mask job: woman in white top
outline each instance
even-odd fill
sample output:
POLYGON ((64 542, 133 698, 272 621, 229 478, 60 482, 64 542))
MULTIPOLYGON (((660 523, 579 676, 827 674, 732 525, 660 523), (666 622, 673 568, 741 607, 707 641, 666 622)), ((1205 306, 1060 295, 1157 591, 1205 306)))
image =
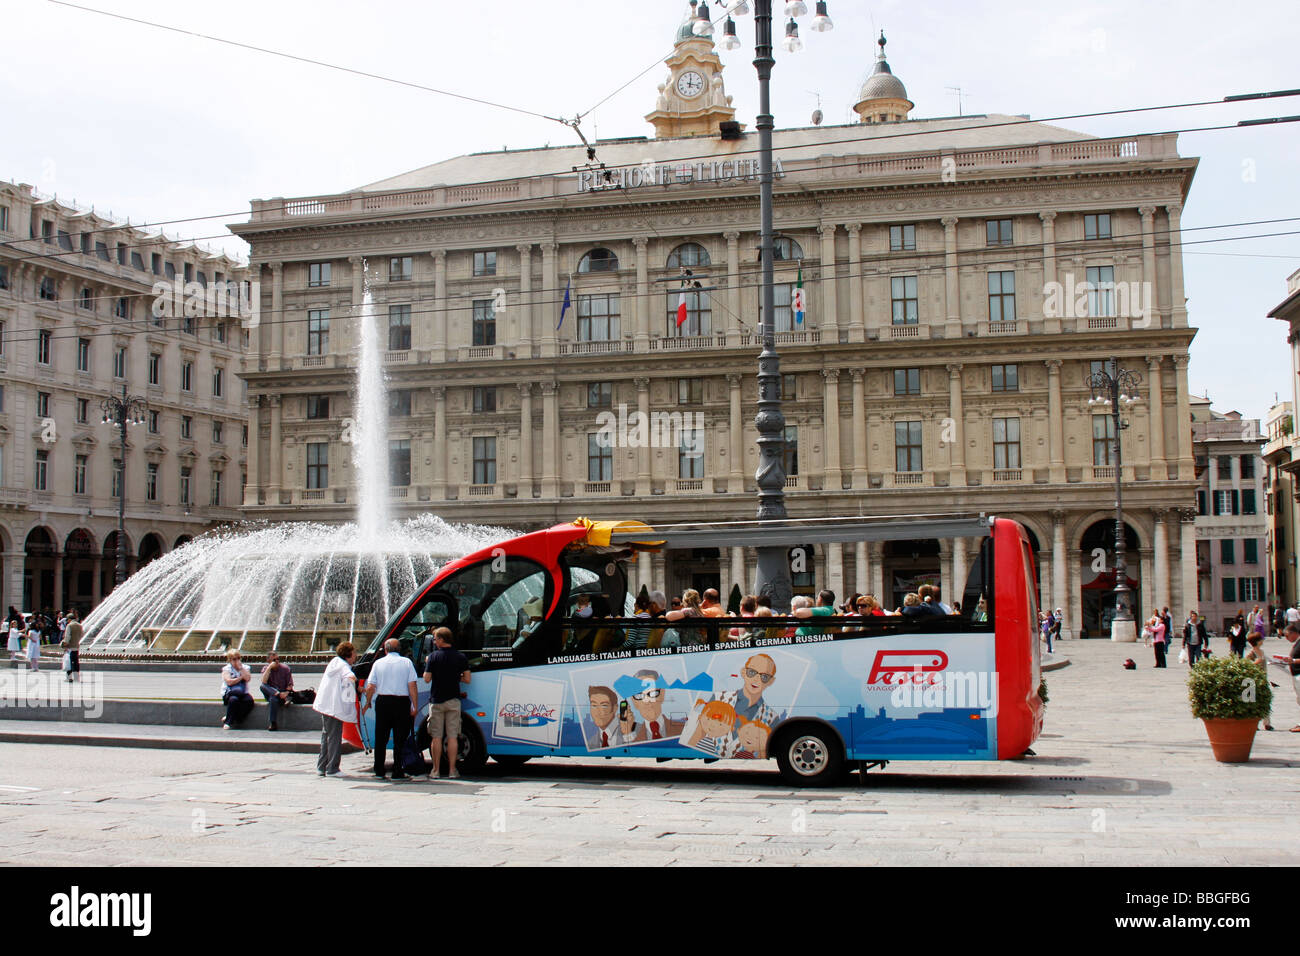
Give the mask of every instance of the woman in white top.
POLYGON ((322 715, 322 734, 317 766, 318 775, 343 776, 340 766, 343 723, 356 722, 356 678, 352 668, 356 655, 352 642, 343 641, 336 648, 336 657, 331 660, 324 673, 312 708, 322 715))
POLYGON ((39 671, 41 644, 41 632, 34 619, 26 632, 27 644, 27 656, 30 670, 39 671))
POLYGON ((8 630, 7 649, 11 660, 18 660, 21 650, 21 638, 23 631, 20 623, 17 618, 10 618, 8 625, 8 630))

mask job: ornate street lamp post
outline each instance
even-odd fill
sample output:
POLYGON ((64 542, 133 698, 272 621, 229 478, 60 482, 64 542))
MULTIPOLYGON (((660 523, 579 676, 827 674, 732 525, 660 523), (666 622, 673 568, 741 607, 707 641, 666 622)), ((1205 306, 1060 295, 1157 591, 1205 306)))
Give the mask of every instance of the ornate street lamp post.
MULTIPOLYGON (((787 516, 784 501, 785 476, 783 457, 785 446, 785 425, 780 392, 780 361, 775 345, 774 312, 774 284, 773 161, 772 132, 775 124, 770 105, 770 80, 774 60, 772 42, 772 0, 755 0, 755 65, 759 82, 759 111, 755 121, 759 136, 762 289, 761 308, 762 348, 758 370, 759 403, 755 424, 758 432, 759 462, 756 477, 759 500, 757 516, 760 520, 784 520, 787 516)), ((785 547, 758 547, 756 592, 770 595, 774 611, 788 610, 792 593, 788 555, 785 547)), ((785 4, 786 26, 783 48, 792 54, 802 49, 796 18, 808 14, 804 0, 792 0, 785 4)), ((741 0, 728 8, 720 46, 727 51, 740 46, 732 16, 749 13, 748 0, 741 0)), ((697 5, 692 31, 701 37, 714 33, 706 2, 697 5)), ((825 0, 819 0, 811 25, 813 31, 824 32, 833 28, 825 0)))
POLYGON ((119 451, 121 467, 118 477, 119 519, 118 523, 115 586, 120 586, 126 578, 126 541, 124 523, 126 495, 126 438, 128 425, 144 425, 148 409, 147 400, 140 396, 128 396, 124 383, 120 398, 110 395, 102 400, 103 424, 116 426, 119 431, 119 451))
POLYGON ((1122 431, 1129 424, 1121 421, 1121 406, 1131 406, 1140 401, 1139 387, 1142 379, 1137 373, 1121 368, 1116 358, 1089 377, 1087 383, 1091 391, 1088 406, 1109 408, 1114 440, 1115 523, 1115 611, 1111 628, 1111 640, 1118 642, 1136 642, 1137 632, 1132 603, 1133 595, 1127 584, 1124 526, 1122 508, 1122 431))

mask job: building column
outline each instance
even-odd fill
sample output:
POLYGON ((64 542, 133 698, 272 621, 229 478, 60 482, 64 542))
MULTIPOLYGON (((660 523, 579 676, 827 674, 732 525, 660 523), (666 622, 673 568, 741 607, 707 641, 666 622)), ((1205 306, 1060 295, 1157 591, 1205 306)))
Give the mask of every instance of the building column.
MULTIPOLYGON (((1056 248, 1054 226, 1054 221, 1057 215, 1056 211, 1043 211, 1038 214, 1042 223, 1043 235, 1043 256, 1044 288, 1057 282, 1056 257, 1056 248)), ((1061 332, 1061 315, 1047 316, 1044 309, 1044 331, 1049 334, 1061 332)))
POLYGON ((950 487, 964 487, 966 483, 966 474, 964 428, 964 407, 962 391, 961 364, 953 363, 946 366, 949 374, 950 400, 949 415, 953 424, 953 439, 950 445, 950 468, 949 483, 950 487))
MULTIPOLYGON (((1041 554, 1037 556, 1038 566, 1040 605, 1040 610, 1044 610, 1051 601, 1055 588, 1051 554, 1041 554)), ((1063 622, 1062 635, 1065 631, 1065 627, 1063 622)))
POLYGON ((741 234, 737 231, 728 231, 723 234, 727 244, 727 306, 729 314, 726 329, 728 347, 738 347, 743 330, 741 326, 743 319, 741 314, 740 263, 739 240, 741 234))
POLYGON ((269 371, 281 371, 281 360, 284 350, 284 334, 286 319, 283 309, 283 262, 273 262, 269 264, 272 272, 272 328, 269 371))
POLYGON ((945 260, 945 337, 960 338, 962 333, 962 323, 960 303, 957 245, 957 224, 959 220, 955 217, 944 217, 941 221, 944 228, 945 260))
MULTIPOLYGON (((636 496, 649 496, 652 490, 649 439, 646 435, 637 450, 637 467, 636 496)), ((649 391, 650 379, 646 377, 639 377, 634 380, 637 392, 638 421, 649 424, 649 391)))
POLYGON ((861 223, 850 223, 845 226, 849 240, 849 295, 848 339, 850 343, 865 343, 865 317, 863 293, 863 284, 864 280, 861 256, 861 223))
POLYGON ((1180 563, 1183 607, 1175 609, 1171 605, 1171 615, 1177 620, 1185 620, 1188 612, 1198 607, 1196 554, 1195 509, 1187 509, 1179 512, 1180 528, 1180 563))
POLYGON ((953 601, 963 602, 964 598, 964 590, 969 571, 967 544, 966 538, 954 538, 951 543, 952 551, 952 585, 943 589, 943 593, 947 595, 947 603, 951 606, 953 601))
MULTIPOLYGON (((543 381, 541 385, 543 401, 542 498, 557 498, 559 481, 557 449, 559 422, 559 389, 556 383, 543 381)), ((554 345, 553 333, 550 344, 554 345)))
POLYGON ((824 379, 824 401, 823 416, 824 428, 823 443, 825 464, 824 469, 823 492, 839 492, 842 488, 842 476, 840 450, 840 428, 838 383, 840 371, 836 369, 825 369, 821 372, 824 379))
POLYGON ((945 595, 951 597, 953 576, 953 553, 952 544, 953 538, 939 538, 939 552, 940 570, 939 574, 940 596, 941 601, 945 595))
POLYGON ((817 228, 821 239, 820 259, 821 263, 821 300, 819 304, 821 319, 820 326, 823 331, 823 344, 837 344, 839 339, 837 296, 837 276, 835 242, 836 226, 832 223, 823 223, 817 228))
POLYGON ((517 358, 531 358, 534 333, 532 298, 532 243, 522 243, 515 246, 520 258, 519 271, 520 280, 519 309, 519 332, 517 358))
MULTIPOLYGON (((1082 626, 1081 575, 1083 574, 1077 552, 1067 562, 1068 585, 1067 592, 1068 596, 1066 604, 1059 605, 1064 609, 1066 618, 1073 634, 1081 634, 1082 626)), ((1109 634, 1091 634, 1092 638, 1108 638, 1109 634)))
POLYGON ((1165 206, 1169 221, 1170 287, 1170 302, 1171 328, 1185 328, 1187 324, 1186 298, 1184 292, 1181 229, 1181 205, 1172 204, 1165 206))
POLYGON ((1154 598, 1154 588, 1152 582, 1154 577, 1153 566, 1153 554, 1150 549, 1138 548, 1139 585, 1132 597, 1135 617, 1140 621, 1143 616, 1143 609, 1154 602, 1154 607, 1163 607, 1159 600, 1154 598))
POLYGON ((1157 276, 1155 250, 1154 217, 1157 207, 1153 205, 1142 205, 1138 210, 1141 216, 1143 274, 1143 300, 1155 315, 1156 327, 1164 327, 1165 304, 1160 294, 1157 276))
POLYGON ((720 595, 721 600, 725 607, 730 593, 731 585, 740 585, 743 594, 749 591, 746 575, 745 564, 744 547, 729 547, 730 557, 730 583, 724 586, 725 590, 720 595))
POLYGON ((742 375, 730 373, 727 377, 729 388, 729 465, 728 492, 741 494, 744 490, 743 460, 742 380, 742 375))
POLYGON ((531 382, 522 382, 517 385, 520 394, 521 406, 520 416, 519 483, 522 487, 518 493, 520 498, 531 498, 535 473, 532 395, 533 387, 531 382))
POLYGON ((250 393, 248 415, 248 442, 246 456, 247 479, 244 491, 243 504, 246 508, 260 503, 260 394, 250 393))
POLYGON ((63 580, 64 564, 64 552, 57 551, 53 554, 54 561, 53 603, 50 607, 57 613, 63 608, 64 602, 63 580))
POLYGON ((1176 424, 1177 430, 1176 439, 1178 479, 1186 481, 1194 480, 1190 405, 1187 367, 1189 359, 1187 354, 1173 356, 1176 378, 1176 424))
POLYGON ((1061 637, 1067 639, 1073 636, 1076 618, 1077 592, 1069 588, 1069 573, 1067 567, 1067 553, 1065 519, 1065 511, 1055 510, 1051 512, 1052 522, 1052 583, 1051 600, 1054 608, 1059 607, 1065 611, 1066 621, 1062 624, 1061 637))
POLYGON ((279 394, 268 395, 271 420, 270 449, 270 473, 268 477, 268 485, 267 504, 280 505, 280 489, 282 481, 282 455, 281 418, 282 400, 279 394))
POLYGON ((876 597, 883 609, 888 609, 892 600, 885 592, 883 573, 883 543, 877 541, 867 542, 868 552, 868 586, 867 591, 876 597))
POLYGON ((1154 522, 1153 549, 1153 575, 1152 590, 1156 606, 1161 607, 1172 606, 1169 591, 1168 560, 1168 540, 1166 522, 1167 510, 1157 508, 1152 511, 1154 522))
POLYGON ((430 389, 434 399, 434 428, 432 456, 433 460, 433 472, 431 482, 431 500, 437 502, 445 500, 448 471, 449 446, 447 430, 446 399, 446 386, 435 386, 430 389))
POLYGON ((1147 356, 1145 360, 1149 371, 1149 390, 1148 394, 1150 422, 1149 434, 1151 479, 1163 481, 1168 479, 1165 447, 1162 372, 1162 358, 1158 356, 1147 356))
POLYGON ((835 593, 837 603, 846 598, 844 585, 843 542, 828 542, 827 547, 827 587, 835 593))
POLYGON ((860 594, 869 593, 868 558, 867 542, 858 540, 855 544, 854 558, 855 562, 854 577, 854 590, 860 594))
MULTIPOLYGON (((102 553, 96 553, 93 557, 93 564, 94 568, 93 572, 91 598, 91 605, 92 609, 98 605, 102 599, 102 584, 103 564, 102 553)), ((18 603, 16 602, 5 602, 8 603, 18 603)))
POLYGON ((440 249, 430 252, 434 262, 434 288, 432 324, 432 340, 430 362, 439 363, 446 361, 449 341, 448 332, 451 325, 448 307, 446 272, 446 251, 440 249))
POLYGON ((557 257, 560 246, 554 242, 541 243, 543 265, 542 272, 542 307, 539 311, 543 323, 541 356, 548 358, 558 355, 557 319, 564 292, 558 285, 557 257))
POLYGON ((865 390, 865 369, 851 369, 852 383, 852 420, 853 460, 852 487, 857 490, 865 490, 868 486, 868 457, 865 390))
POLYGON ((1064 437, 1063 409, 1060 376, 1062 361, 1058 359, 1050 359, 1044 363, 1048 370, 1049 397, 1048 418, 1049 446, 1049 479, 1051 483, 1057 484, 1065 482, 1064 437))
POLYGON ((648 351, 648 343, 650 336, 650 317, 654 311, 649 296, 648 261, 648 239, 642 235, 632 239, 636 256, 635 338, 634 349, 638 352, 648 351))

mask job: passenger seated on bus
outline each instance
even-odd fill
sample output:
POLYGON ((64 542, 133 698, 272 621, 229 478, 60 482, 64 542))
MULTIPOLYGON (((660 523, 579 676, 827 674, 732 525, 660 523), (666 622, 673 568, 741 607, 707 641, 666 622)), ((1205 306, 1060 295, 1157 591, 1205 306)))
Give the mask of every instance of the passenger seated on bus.
POLYGON ((923 606, 928 608, 933 615, 948 615, 952 613, 951 609, 941 601, 939 586, 927 584, 922 586, 917 590, 923 606))
MULTIPOLYGON (((680 621, 688 619, 699 619, 705 616, 701 608, 701 598, 699 592, 693 589, 688 589, 682 593, 681 608, 677 610, 670 610, 665 614, 665 618, 670 621, 680 621)), ((678 642, 683 645, 707 643, 707 631, 698 627, 678 627, 678 642)))
POLYGON ((517 638, 512 646, 517 649, 522 646, 528 638, 542 624, 544 612, 543 603, 541 597, 537 597, 524 602, 520 612, 526 622, 520 627, 517 638))
MULTIPOLYGON (((598 653, 620 649, 624 645, 625 635, 622 629, 614 626, 606 625, 597 629, 594 638, 592 648, 594 652, 598 653)), ((594 596, 592 604, 594 618, 604 620, 614 618, 608 600, 603 594, 594 596)))
MULTIPOLYGON (((834 592, 828 589, 824 589, 818 592, 816 606, 811 607, 807 606, 808 599, 804 597, 800 607, 796 608, 792 605, 791 615, 799 618, 820 617, 830 617, 835 615, 834 598, 834 592)), ((799 635, 809 635, 823 633, 825 629, 801 625, 795 632, 799 635)))
POLYGON ((903 616, 911 618, 926 617, 932 613, 923 607, 918 593, 914 592, 910 592, 905 595, 903 606, 899 611, 903 616))

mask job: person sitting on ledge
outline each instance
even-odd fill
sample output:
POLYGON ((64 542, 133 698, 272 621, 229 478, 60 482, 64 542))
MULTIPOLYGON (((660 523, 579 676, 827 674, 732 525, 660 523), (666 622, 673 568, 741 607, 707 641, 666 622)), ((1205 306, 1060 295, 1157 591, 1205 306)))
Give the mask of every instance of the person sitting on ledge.
POLYGON ((290 693, 294 690, 292 673, 288 665, 281 663, 277 651, 269 651, 267 657, 267 664, 260 677, 260 691, 267 700, 270 710, 268 730, 274 731, 278 729, 277 720, 280 708, 288 703, 290 693))

